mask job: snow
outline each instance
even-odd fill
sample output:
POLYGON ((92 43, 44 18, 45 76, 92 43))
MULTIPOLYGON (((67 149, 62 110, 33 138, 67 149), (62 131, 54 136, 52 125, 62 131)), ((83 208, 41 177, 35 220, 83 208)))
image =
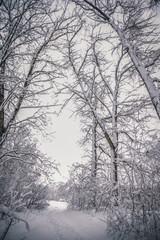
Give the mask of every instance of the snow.
POLYGON ((104 219, 102 213, 89 213, 80 211, 76 211, 68 210, 66 202, 62 202, 50 201, 50 205, 46 210, 40 211, 33 211, 26 214, 22 214, 24 219, 29 223, 30 227, 30 231, 27 231, 23 222, 20 222, 15 225, 11 226, 11 227, 5 239, 8 240, 106 240, 106 236, 105 232, 106 228, 106 224, 100 219, 104 219))

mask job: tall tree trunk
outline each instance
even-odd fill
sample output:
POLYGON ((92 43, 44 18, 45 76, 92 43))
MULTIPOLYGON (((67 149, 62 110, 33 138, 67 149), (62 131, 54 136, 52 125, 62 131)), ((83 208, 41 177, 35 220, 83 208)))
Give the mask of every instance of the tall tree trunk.
MULTIPOLYGON (((96 179, 97 175, 97 160, 98 162, 97 153, 97 119, 96 121, 95 116, 93 116, 92 134, 92 156, 91 169, 91 173, 93 188, 93 207, 97 210, 96 198, 97 192, 96 187, 97 189, 97 183, 96 179)), ((97 106, 97 102, 96 97, 97 87, 95 82, 94 80, 93 87, 93 101, 94 111, 96 111, 97 106)))
POLYGON ((96 134, 97 136, 96 130, 97 124, 95 119, 94 119, 92 130, 92 165, 91 174, 93 178, 96 178, 97 174, 97 148, 96 144, 97 138, 96 134))
POLYGON ((5 64, 3 63, 1 67, 1 71, 0 72, 1 76, 0 83, 0 150, 2 145, 2 140, 4 128, 4 109, 3 105, 4 101, 4 78, 5 68, 5 64))
POLYGON ((117 115, 117 99, 118 93, 119 83, 118 79, 117 74, 119 64, 120 60, 117 65, 117 68, 115 74, 115 86, 113 94, 113 99, 112 116, 112 140, 115 148, 111 149, 111 153, 113 169, 113 192, 115 199, 115 205, 118 205, 118 169, 117 160, 118 142, 118 136, 117 127, 118 122, 117 115))

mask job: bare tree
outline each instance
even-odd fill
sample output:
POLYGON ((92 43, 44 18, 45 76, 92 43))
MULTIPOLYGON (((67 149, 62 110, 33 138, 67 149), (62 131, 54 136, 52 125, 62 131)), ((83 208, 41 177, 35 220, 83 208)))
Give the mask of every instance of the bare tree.
POLYGON ((150 98, 159 118, 160 118, 159 83, 160 80, 157 77, 156 70, 160 55, 159 44, 159 32, 156 25, 156 22, 158 18, 154 10, 149 8, 150 4, 150 1, 135 1, 137 2, 129 1, 106 1, 93 1, 83 0, 81 1, 74 1, 77 5, 81 6, 84 10, 84 14, 88 17, 94 18, 94 20, 103 24, 107 24, 112 30, 116 33, 119 40, 118 44, 122 44, 123 47, 133 63, 136 70, 143 82, 149 94, 150 98))
MULTIPOLYGON (((49 107, 50 104, 44 104, 36 103, 37 99, 37 96, 44 95, 50 91, 54 84, 54 79, 60 76, 58 72, 59 64, 57 58, 59 57, 58 52, 58 40, 63 37, 68 29, 69 24, 71 20, 65 16, 65 8, 57 7, 56 0, 53 4, 49 1, 36 1, 3 1, 1 7, 2 24, 1 25, 1 62, 0 60, 1 73, 1 144, 5 139, 5 137, 9 129, 12 125, 17 120, 18 114, 21 108, 31 108, 35 109, 38 113, 40 109, 49 107), (55 58, 51 57, 54 53, 55 58)), ((51 106, 55 105, 54 102, 51 106)))

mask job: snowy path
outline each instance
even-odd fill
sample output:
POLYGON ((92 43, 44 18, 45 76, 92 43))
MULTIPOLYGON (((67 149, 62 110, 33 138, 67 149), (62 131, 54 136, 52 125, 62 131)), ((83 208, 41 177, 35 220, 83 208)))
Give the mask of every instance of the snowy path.
POLYGON ((23 223, 19 223, 12 227, 5 240, 106 240, 105 231, 106 227, 105 223, 98 219, 103 217, 95 213, 91 215, 83 212, 67 210, 65 203, 61 202, 57 202, 51 201, 48 209, 41 212, 34 212, 25 217, 28 222, 29 222, 31 230, 30 232, 27 231, 23 223))

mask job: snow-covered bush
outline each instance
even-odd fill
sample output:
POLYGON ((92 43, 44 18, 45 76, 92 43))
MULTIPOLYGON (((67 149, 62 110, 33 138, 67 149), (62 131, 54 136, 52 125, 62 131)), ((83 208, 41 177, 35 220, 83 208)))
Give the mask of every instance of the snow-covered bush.
POLYGON ((156 212, 152 211, 148 212, 144 212, 144 210, 139 208, 134 211, 130 211, 132 210, 126 208, 126 206, 119 206, 115 209, 109 210, 107 212, 106 222, 107 226, 107 235, 113 240, 135 240, 140 239, 151 240, 156 240, 160 239, 160 212, 156 212))
POLYGON ((88 165, 78 164, 74 164, 70 172, 70 178, 68 182, 67 181, 68 189, 67 198, 68 206, 69 208, 79 210, 91 210, 95 209, 96 211, 100 211, 105 209, 109 206, 111 190, 109 185, 107 179, 103 178, 99 176, 95 180, 91 175, 91 171, 88 165))
POLYGON ((47 207, 48 206, 47 199, 48 194, 47 190, 48 192, 48 187, 47 185, 39 184, 33 184, 31 188, 32 193, 29 199, 28 200, 27 208, 30 209, 36 209, 41 210, 47 207))
MULTIPOLYGON (((45 176, 45 172, 47 172, 47 165, 48 161, 37 149, 35 141, 30 141, 29 137, 30 135, 30 130, 23 126, 21 128, 14 130, 14 134, 11 130, 9 136, 12 136, 12 138, 8 138, 3 146, 3 153, 1 158, 0 171, 0 181, 1 185, 0 192, 0 203, 8 207, 13 210, 20 211, 32 205, 38 205, 45 206, 45 201, 46 196, 45 192, 46 190, 46 186, 39 183, 40 178, 45 176)), ((54 171, 54 164, 52 164, 54 171)))
POLYGON ((113 240, 129 239, 130 240, 142 239, 149 240, 156 240, 160 239, 160 187, 159 180, 160 174, 158 161, 160 156, 160 149, 159 142, 156 137, 150 142, 145 143, 147 146, 145 151, 139 153, 133 166, 132 173, 135 178, 129 179, 128 177, 126 184, 120 185, 119 188, 119 205, 115 207, 116 206, 111 205, 111 209, 107 208, 106 214, 107 232, 113 240))

